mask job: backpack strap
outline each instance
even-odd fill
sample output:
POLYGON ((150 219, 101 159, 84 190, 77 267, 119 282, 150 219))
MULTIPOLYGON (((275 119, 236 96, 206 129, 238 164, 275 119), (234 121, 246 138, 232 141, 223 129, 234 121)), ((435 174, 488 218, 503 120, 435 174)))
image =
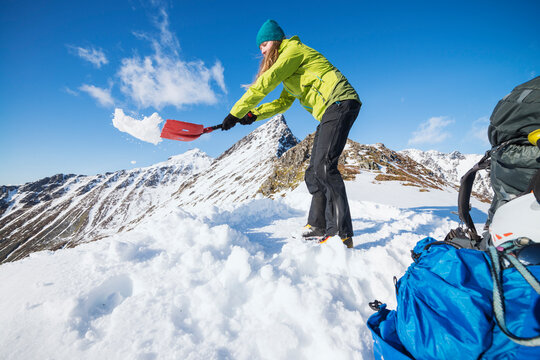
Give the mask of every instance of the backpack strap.
MULTIPOLYGON (((511 139, 497 146, 486 152, 482 158, 460 179, 460 187, 458 197, 458 214, 461 221, 466 225, 467 229, 466 233, 472 240, 478 242, 482 240, 482 236, 479 236, 473 221, 470 215, 471 206, 470 204, 470 200, 472 192, 472 188, 476 174, 479 170, 490 169, 491 161, 491 155, 498 151, 504 151, 505 147, 512 144, 522 144, 520 143, 531 145, 527 142, 525 142, 521 139, 511 139)), ((537 145, 540 147, 540 141, 537 145)))
POLYGON ((475 178, 477 172, 482 169, 488 169, 490 166, 491 150, 486 152, 479 162, 472 167, 465 175, 463 175, 460 181, 460 186, 458 198, 458 213, 460 220, 467 226, 467 233, 472 240, 479 241, 482 239, 478 234, 475 226, 470 214, 471 207, 470 202, 472 188, 475 178))
POLYGON ((506 254, 516 247, 512 244, 510 248, 505 248, 501 251, 498 251, 496 247, 491 246, 487 249, 491 260, 490 269, 494 285, 493 286, 493 308, 496 320, 498 325, 505 335, 514 342, 524 346, 540 346, 540 336, 528 338, 519 337, 510 332, 506 325, 505 316, 505 309, 503 287, 502 282, 501 259, 500 255, 512 263, 524 278, 534 289, 540 295, 540 284, 537 279, 533 276, 527 268, 512 256, 506 254))
MULTIPOLYGON (((540 202, 540 168, 532 178, 530 182, 526 191, 527 193, 532 191, 537 201, 540 202)), ((540 129, 536 129, 538 130, 533 131, 528 135, 528 139, 531 144, 537 146, 540 150, 540 129)))
POLYGON ((528 193, 533 192, 534 195, 537 201, 540 202, 540 168, 531 179, 529 183, 527 188, 524 193, 528 193))

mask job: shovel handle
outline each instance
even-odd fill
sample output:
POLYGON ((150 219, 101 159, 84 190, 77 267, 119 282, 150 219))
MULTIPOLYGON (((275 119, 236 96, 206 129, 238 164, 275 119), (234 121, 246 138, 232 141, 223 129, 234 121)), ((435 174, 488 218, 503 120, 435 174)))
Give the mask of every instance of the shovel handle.
MULTIPOLYGON (((212 127, 207 127, 203 129, 203 134, 206 133, 212 132, 214 130, 220 129, 222 128, 222 124, 218 124, 220 125, 210 126, 212 127)), ((239 123, 240 122, 239 120, 235 122, 235 125, 239 123)))
POLYGON ((221 128, 222 126, 222 124, 218 124, 220 125, 210 126, 212 127, 207 127, 203 129, 203 134, 205 133, 209 133, 213 131, 221 128))

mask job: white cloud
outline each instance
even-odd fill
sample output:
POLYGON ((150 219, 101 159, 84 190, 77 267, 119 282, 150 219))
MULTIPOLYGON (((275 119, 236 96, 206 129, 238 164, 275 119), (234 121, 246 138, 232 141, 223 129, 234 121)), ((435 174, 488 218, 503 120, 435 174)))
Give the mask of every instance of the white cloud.
POLYGON ((84 84, 78 89, 87 93, 98 101, 101 105, 106 107, 114 105, 114 101, 111 95, 111 89, 106 89, 100 88, 93 85, 84 84))
POLYGON ((108 59, 106 57, 104 53, 101 49, 96 49, 92 47, 88 48, 69 46, 70 49, 75 52, 75 54, 85 60, 90 62, 99 69, 103 65, 108 63, 108 59))
POLYGON ((450 132, 445 131, 446 127, 454 122, 454 121, 445 117, 432 117, 425 122, 421 123, 416 131, 412 133, 412 138, 408 142, 409 145, 416 144, 434 144, 439 143, 450 137, 450 132))
POLYGON ((487 133, 487 130, 490 122, 489 117, 485 116, 487 117, 482 117, 474 121, 472 124, 471 131, 470 129, 469 133, 474 140, 478 140, 479 141, 484 145, 489 145, 489 141, 487 133))
POLYGON ((136 164, 136 162, 137 161, 133 160, 129 163, 134 164, 136 164))
POLYGON ((78 96, 79 94, 79 93, 73 90, 68 87, 65 87, 64 89, 66 93, 67 93, 73 96, 78 96))
POLYGON ((126 115, 122 109, 116 108, 114 113, 113 124, 118 130, 125 132, 143 141, 151 143, 155 145, 162 141, 159 134, 161 133, 159 125, 163 122, 163 119, 159 116, 157 112, 148 117, 145 116, 142 120, 138 120, 132 117, 126 115))
POLYGON ((201 60, 189 61, 182 60, 179 55, 180 47, 176 36, 170 32, 167 12, 161 10, 161 20, 158 24, 160 34, 158 39, 152 38, 144 34, 135 34, 139 37, 151 41, 154 52, 152 55, 141 57, 137 55, 122 60, 118 75, 120 79, 122 92, 134 101, 141 107, 153 107, 160 109, 169 104, 179 108, 185 105, 196 104, 215 104, 218 98, 213 86, 213 82, 226 94, 226 89, 223 74, 224 70, 222 65, 218 60, 210 69, 201 60))

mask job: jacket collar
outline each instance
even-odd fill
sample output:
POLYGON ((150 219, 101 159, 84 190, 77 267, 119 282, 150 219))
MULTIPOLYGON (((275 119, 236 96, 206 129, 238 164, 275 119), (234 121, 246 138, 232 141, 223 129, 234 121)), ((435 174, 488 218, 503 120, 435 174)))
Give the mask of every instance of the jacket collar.
POLYGON ((294 42, 298 43, 302 43, 297 35, 295 35, 288 39, 284 39, 281 44, 279 49, 278 52, 281 53, 286 46, 290 43, 294 42))

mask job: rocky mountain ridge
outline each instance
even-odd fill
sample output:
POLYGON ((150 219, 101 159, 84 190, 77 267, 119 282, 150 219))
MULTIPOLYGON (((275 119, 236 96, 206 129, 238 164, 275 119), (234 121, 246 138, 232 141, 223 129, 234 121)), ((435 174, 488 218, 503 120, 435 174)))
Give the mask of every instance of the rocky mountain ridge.
POLYGON ((213 160, 198 149, 194 149, 165 161, 146 168, 126 170, 92 176, 60 174, 20 186, 0 186, 0 262, 13 261, 26 256, 32 252, 42 250, 53 250, 64 247, 74 246, 81 243, 96 240, 111 233, 122 231, 152 208, 168 200, 181 182, 208 167, 213 160))
MULTIPOLYGON (((300 142, 291 132, 283 116, 279 115, 262 124, 214 160, 197 149, 175 156, 164 162, 145 168, 125 170, 94 176, 72 175, 57 175, 20 186, 0 186, 0 262, 13 261, 20 259, 35 251, 58 249, 96 240, 115 233, 128 230, 153 211, 167 202, 174 202, 175 206, 188 207, 206 204, 219 206, 241 202, 257 196, 273 197, 286 194, 301 183, 310 158, 313 134, 300 142)), ((383 144, 363 145, 349 140, 339 162, 339 168, 346 181, 353 181, 360 172, 370 172, 373 176, 373 182, 398 181, 403 185, 417 187, 420 192, 445 189, 457 190, 455 179, 445 173, 446 166, 444 158, 440 156, 433 163, 418 157, 420 153, 398 152, 388 149, 383 144)))
MULTIPOLYGON (((483 156, 483 154, 463 154, 457 151, 448 154, 433 150, 425 151, 414 149, 407 149, 398 152, 401 154, 406 155, 415 161, 423 165, 432 171, 441 178, 459 187, 461 177, 479 161, 483 156)), ((493 196, 489 172, 484 170, 477 172, 473 186, 473 195, 484 202, 490 202, 493 196)))
POLYGON ((215 205, 221 205, 225 203, 244 201, 256 195, 262 182, 267 178, 275 162, 290 149, 295 147, 299 141, 292 133, 287 125, 284 116, 279 114, 264 123, 239 141, 217 158, 215 162, 205 171, 182 184, 174 196, 180 206, 195 206, 201 203, 211 203, 215 205))
MULTIPOLYGON (((353 181, 358 173, 367 171, 375 174, 374 181, 399 181, 405 186, 419 187, 419 191, 429 191, 433 189, 441 190, 445 187, 455 188, 452 184, 442 178, 426 167, 416 162, 407 156, 386 148, 383 144, 363 145, 348 139, 344 150, 338 162, 338 168, 345 181, 353 181)), ((260 188, 259 192, 268 197, 272 197, 278 194, 282 195, 295 188, 303 181, 305 172, 309 164, 314 137, 314 132, 296 146, 283 155, 274 165, 273 171, 260 188)))

